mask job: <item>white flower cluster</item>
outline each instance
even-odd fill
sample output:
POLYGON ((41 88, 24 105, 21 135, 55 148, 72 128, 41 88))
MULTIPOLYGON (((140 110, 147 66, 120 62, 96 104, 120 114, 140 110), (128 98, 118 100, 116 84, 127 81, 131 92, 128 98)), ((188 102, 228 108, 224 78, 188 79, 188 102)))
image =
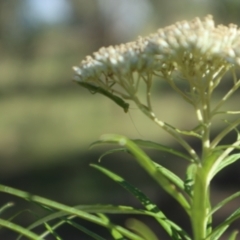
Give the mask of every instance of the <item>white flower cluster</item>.
POLYGON ((148 43, 146 39, 140 38, 135 42, 131 42, 115 46, 103 47, 93 54, 94 57, 88 56, 81 63, 79 67, 73 67, 76 74, 80 79, 82 81, 92 80, 98 78, 103 74, 106 76, 114 74, 118 74, 123 75, 135 71, 140 71, 151 65, 150 63, 151 59, 144 55, 144 50, 148 43))
POLYGON ((214 23, 212 16, 208 16, 202 21, 198 18, 197 18, 190 22, 185 21, 179 22, 163 29, 159 29, 157 34, 152 34, 151 41, 155 46, 154 50, 158 52, 154 53, 165 54, 169 54, 173 56, 177 55, 182 51, 197 51, 201 54, 217 54, 223 51, 227 47, 231 46, 231 40, 236 37, 236 32, 232 31, 232 27, 228 28, 220 25, 215 28, 214 23))
POLYGON ((189 80, 192 76, 202 78, 210 74, 211 78, 224 67, 224 68, 232 64, 240 65, 240 31, 236 25, 231 24, 227 27, 222 25, 215 26, 212 16, 208 16, 202 21, 198 18, 197 18, 190 22, 185 21, 179 22, 163 29, 159 29, 157 33, 150 36, 148 48, 147 49, 151 52, 153 56, 161 56, 161 58, 168 62, 174 62, 177 70, 189 80))
MULTIPOLYGON (((73 67, 75 74, 75 80, 85 82, 94 82, 97 86, 101 76, 116 76, 117 78, 126 77, 135 72, 143 75, 149 73, 155 74, 156 73, 164 77, 171 74, 175 69, 184 78, 190 81, 202 81, 202 78, 215 78, 223 69, 227 70, 230 66, 236 65, 240 65, 240 31, 236 25, 230 24, 228 27, 221 25, 215 27, 212 16, 208 16, 202 21, 198 18, 191 21, 182 21, 168 27, 161 29, 156 33, 144 38, 139 37, 137 41, 116 46, 104 47, 97 52, 93 53, 93 57, 88 56, 77 66, 73 67)), ((203 79, 203 82, 209 82, 209 80, 203 79)))

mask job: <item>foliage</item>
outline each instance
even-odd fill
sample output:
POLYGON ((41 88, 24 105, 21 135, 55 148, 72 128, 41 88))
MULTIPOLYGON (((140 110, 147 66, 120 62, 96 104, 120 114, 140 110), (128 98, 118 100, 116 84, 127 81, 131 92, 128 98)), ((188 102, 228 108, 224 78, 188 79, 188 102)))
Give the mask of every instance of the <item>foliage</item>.
MULTIPOLYGON (((137 106, 148 118, 173 137, 179 145, 183 146, 183 152, 155 142, 130 139, 124 136, 113 134, 104 135, 91 146, 102 144, 115 144, 119 147, 104 154, 105 155, 120 151, 124 151, 132 156, 136 161, 183 209, 191 222, 193 236, 192 236, 166 216, 162 210, 141 191, 117 174, 99 165, 91 165, 95 168, 123 187, 141 203, 144 208, 136 209, 130 206, 96 205, 85 205, 70 207, 63 204, 2 185, 0 185, 0 191, 20 197, 45 207, 50 213, 46 216, 39 219, 27 228, 20 227, 10 220, 0 219, 0 225, 15 231, 31 239, 43 239, 50 233, 57 239, 61 239, 56 229, 64 224, 69 224, 95 239, 104 239, 100 235, 75 222, 76 218, 84 219, 108 229, 112 239, 154 240, 159 238, 148 226, 136 219, 128 220, 126 228, 115 224, 109 219, 108 214, 126 214, 151 216, 164 229, 171 239, 178 240, 215 240, 220 239, 230 225, 240 217, 240 208, 238 208, 218 226, 214 225, 214 213, 233 200, 240 196, 240 192, 234 193, 213 207, 211 203, 211 183, 213 178, 226 167, 236 162, 240 157, 238 152, 240 141, 238 129, 240 119, 228 120, 227 116, 231 115, 238 116, 239 111, 224 111, 220 109, 239 87, 240 83, 236 73, 239 68, 240 60, 239 61, 240 32, 235 25, 223 26, 215 26, 211 16, 207 16, 203 21, 197 18, 190 22, 184 21, 160 30, 156 33, 144 38, 139 38, 137 41, 113 47, 102 48, 91 57, 87 57, 78 67, 74 67, 75 75, 74 80, 82 86, 88 89, 93 93, 100 93, 112 100, 127 112, 130 106, 126 101, 133 101, 137 106), (151 101, 151 89, 153 81, 166 81, 178 95, 194 108, 198 125, 193 129, 179 129, 159 119, 154 112, 151 101), (151 159, 142 149, 143 147, 155 149, 163 153, 170 153, 188 162, 189 165, 186 170, 186 178, 182 179, 165 167, 151 159), (213 107, 212 96, 226 74, 231 74, 233 80, 232 85, 213 107), (212 129, 214 121, 218 116, 224 116, 225 120, 222 129, 216 136, 212 136, 212 129), (236 139, 230 144, 222 144, 223 139, 233 131, 237 133, 236 139), (189 141, 190 137, 198 140, 202 145, 200 153, 192 147, 189 141), (32 230, 39 225, 45 225, 46 231, 38 235, 32 230), (139 93, 140 84, 145 86, 146 93, 144 99, 139 93), (52 224, 52 220, 59 220, 52 224)), ((229 236, 229 240, 236 240, 237 230, 229 236)), ((1 212, 6 211, 12 204, 1 207, 1 212)))

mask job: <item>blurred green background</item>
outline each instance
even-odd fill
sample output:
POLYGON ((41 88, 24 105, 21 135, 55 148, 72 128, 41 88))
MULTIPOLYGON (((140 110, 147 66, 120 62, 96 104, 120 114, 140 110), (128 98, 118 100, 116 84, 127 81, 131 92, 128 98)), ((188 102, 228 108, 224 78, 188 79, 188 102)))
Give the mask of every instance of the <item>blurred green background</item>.
MULTIPOLYGON (((190 20, 197 16, 202 17, 208 14, 212 14, 217 24, 239 23, 240 2, 236 0, 212 0, 208 1, 196 0, 167 1, 161 0, 25 0, 18 1, 10 0, 2 0, 0 4, 0 141, 0 179, 2 183, 69 204, 111 203, 120 204, 138 204, 130 196, 99 173, 89 167, 89 163, 96 160, 105 149, 101 148, 88 151, 89 144, 98 139, 103 133, 117 133, 126 135, 132 138, 143 138, 174 146, 175 142, 148 120, 131 104, 130 113, 126 114, 117 106, 113 102, 98 94, 93 95, 81 88, 71 81, 73 75, 72 66, 77 65, 86 56, 104 46, 113 45, 135 40, 139 35, 144 36, 160 28, 181 20, 190 20)), ((167 86, 158 84, 153 92, 154 106, 161 119, 165 120, 178 127, 187 128, 194 126, 195 120, 188 116, 194 111, 177 96, 173 95, 167 86)), ((123 154, 118 154, 106 158, 102 163, 121 174, 142 189, 161 206, 175 204, 162 192, 156 192, 155 185, 130 158, 123 154)), ((177 172, 183 170, 185 166, 167 156, 151 152, 153 157, 177 172)), ((171 209, 166 208, 168 212, 180 222, 184 222, 181 217, 177 216, 175 206, 171 205, 171 209)), ((8 201, 18 201, 11 196, 1 195, 0 200, 2 204, 8 201)), ((4 229, 0 229, 0 234, 9 234, 7 240, 13 236, 4 229)), ((215 193, 221 195, 226 194, 219 190, 216 182, 215 193)), ((239 183, 239 179, 233 179, 234 183, 239 183)), ((232 188, 226 187, 230 193, 232 188)), ((160 229, 159 236, 163 234, 160 229)), ((240 101, 236 97, 234 101, 240 101)))

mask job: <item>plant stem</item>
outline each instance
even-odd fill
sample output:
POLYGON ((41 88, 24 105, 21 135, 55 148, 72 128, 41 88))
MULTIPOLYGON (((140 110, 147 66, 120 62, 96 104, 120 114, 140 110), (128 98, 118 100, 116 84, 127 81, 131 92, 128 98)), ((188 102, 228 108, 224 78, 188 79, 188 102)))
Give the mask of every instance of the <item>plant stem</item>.
POLYGON ((184 147, 195 162, 199 162, 200 160, 197 154, 193 148, 182 138, 174 128, 169 127, 169 125, 162 121, 158 119, 152 111, 151 111, 139 101, 137 97, 133 97, 133 99, 136 104, 142 112, 160 127, 167 132, 176 139, 179 143, 181 145, 184 147))
POLYGON ((197 171, 195 177, 195 182, 193 192, 193 196, 191 216, 192 226, 194 238, 194 240, 202 240, 206 237, 207 233, 207 231, 208 215, 210 210, 209 207, 209 195, 207 181, 207 176, 202 166, 198 166, 197 171))

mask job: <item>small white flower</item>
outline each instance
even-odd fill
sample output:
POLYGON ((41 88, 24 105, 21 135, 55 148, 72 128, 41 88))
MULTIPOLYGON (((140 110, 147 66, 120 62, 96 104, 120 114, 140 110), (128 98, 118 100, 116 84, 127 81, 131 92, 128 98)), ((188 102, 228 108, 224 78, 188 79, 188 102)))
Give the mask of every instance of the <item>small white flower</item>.
POLYGON ((240 31, 235 24, 231 24, 227 27, 222 25, 215 26, 212 16, 207 16, 203 21, 198 18, 191 21, 183 21, 159 30, 155 33, 144 38, 140 37, 134 42, 119 45, 100 48, 97 52, 93 53, 93 57, 88 56, 82 61, 78 67, 74 67, 75 74, 78 81, 94 82, 95 84, 113 92, 130 99, 135 99, 138 88, 138 80, 144 81, 146 85, 151 85, 152 79, 152 75, 160 76, 166 80, 172 82, 173 73, 176 72, 178 76, 189 82, 190 87, 205 91, 209 86, 213 86, 215 80, 230 68, 240 65, 240 31), (122 91, 116 90, 117 85, 122 91), (139 76, 136 81, 136 74, 139 76))

